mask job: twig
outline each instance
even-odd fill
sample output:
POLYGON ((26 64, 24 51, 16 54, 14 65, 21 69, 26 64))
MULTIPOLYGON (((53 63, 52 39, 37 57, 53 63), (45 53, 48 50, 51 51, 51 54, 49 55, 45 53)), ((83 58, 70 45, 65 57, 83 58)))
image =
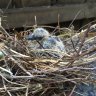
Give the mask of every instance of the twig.
POLYGON ((5 29, 1 26, 0 27, 7 36, 12 40, 12 38, 5 29))
POLYGON ((40 44, 39 40, 36 40, 36 41, 40 46, 41 47, 44 49, 45 49, 41 43, 40 44))
POLYGON ((82 48, 85 41, 86 36, 87 36, 90 29, 90 24, 87 29, 84 33, 83 37, 82 37, 80 45, 78 51, 77 49, 77 54, 75 54, 71 57, 73 57, 73 59, 70 63, 69 61, 68 67, 70 67, 74 62, 78 57, 79 59, 80 52, 82 48), (78 54, 79 54, 79 55, 78 56, 78 54))
POLYGON ((75 85, 72 90, 70 94, 68 95, 71 96, 72 96, 76 87, 76 85, 75 85))
POLYGON ((83 10, 79 10, 70 24, 68 28, 70 28, 73 23, 77 17, 81 12, 83 10))
POLYGON ((96 21, 95 19, 94 21, 92 21, 87 24, 83 26, 78 30, 76 31, 78 32, 82 29, 90 24, 95 23, 96 21))
POLYGON ((90 25, 89 25, 87 30, 85 31, 83 36, 81 40, 81 43, 77 52, 79 53, 77 54, 79 54, 83 45, 85 41, 86 35, 87 37, 89 30, 90 32, 90 25))
POLYGON ((57 25, 59 33, 60 33, 60 14, 58 14, 58 27, 57 25))
POLYGON ((1 74, 0 75, 6 82, 7 82, 11 84, 12 84, 25 87, 24 84, 20 84, 15 82, 12 82, 8 80, 1 74))
POLYGON ((31 76, 14 76, 14 75, 10 78, 15 79, 32 79, 36 77, 34 76, 35 77, 31 76))
POLYGON ((0 67, 0 72, 1 70, 0 74, 1 72, 2 74, 5 73, 7 78, 8 77, 10 76, 10 77, 14 74, 12 72, 4 68, 0 67), (3 72, 4 73, 2 73, 2 72, 3 72), (9 76, 7 76, 7 75, 8 75, 9 76))
MULTIPOLYGON (((21 89, 26 89, 26 87, 19 87, 21 86, 17 87, 7 87, 6 85, 7 90, 11 92, 20 91, 20 89, 23 90, 21 89)), ((6 89, 4 88, 0 88, 0 92, 6 92, 4 90, 6 89)))
POLYGON ((35 15, 34 19, 35 17, 35 25, 32 27, 36 28, 37 26, 37 17, 35 15))
POLYGON ((77 54, 78 55, 79 55, 77 51, 73 41, 72 38, 70 38, 72 43, 73 48, 77 54))
MULTIPOLYGON (((60 14, 58 14, 58 22, 57 20, 58 24, 57 27, 54 28, 53 26, 54 29, 52 33, 51 31, 51 34, 54 34, 55 31, 58 30, 60 34, 60 14)), ((49 26, 48 26, 46 27, 51 27, 49 26)))
POLYGON ((11 57, 10 59, 16 63, 24 72, 30 76, 33 76, 34 77, 31 73, 26 70, 20 63, 20 62, 19 58, 17 62, 14 58, 11 57))
POLYGON ((29 86, 29 82, 26 89, 26 93, 25 96, 28 96, 29 86))
POLYGON ((6 86, 5 83, 4 79, 2 77, 3 84, 5 91, 9 94, 7 95, 12 96, 10 92, 8 91, 6 86))
POLYGON ((4 46, 4 49, 5 47, 8 51, 9 50, 20 57, 30 58, 31 57, 20 53, 19 53, 16 51, 12 49, 7 47, 8 46, 4 46))
POLYGON ((64 69, 66 68, 62 69, 59 69, 58 72, 71 71, 72 71, 76 70, 74 71, 79 70, 87 70, 85 71, 90 70, 92 70, 90 71, 95 70, 96 70, 96 67, 92 68, 94 67, 90 68, 84 67, 85 68, 81 67, 71 67, 73 68, 68 68, 64 69))
POLYGON ((3 13, 5 13, 7 9, 8 9, 12 2, 12 0, 10 0, 7 5, 7 6, 4 11, 3 13))
POLYGON ((81 96, 86 96, 81 93, 74 91, 75 93, 81 96))

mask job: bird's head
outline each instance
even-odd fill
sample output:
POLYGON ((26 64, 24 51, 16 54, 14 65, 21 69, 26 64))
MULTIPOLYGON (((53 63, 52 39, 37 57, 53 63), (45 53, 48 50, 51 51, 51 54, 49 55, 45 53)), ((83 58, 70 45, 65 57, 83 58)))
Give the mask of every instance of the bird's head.
POLYGON ((50 36, 49 32, 45 29, 43 28, 37 28, 35 29, 34 29, 33 33, 29 34, 26 38, 28 40, 43 40, 41 39, 46 38, 50 36))

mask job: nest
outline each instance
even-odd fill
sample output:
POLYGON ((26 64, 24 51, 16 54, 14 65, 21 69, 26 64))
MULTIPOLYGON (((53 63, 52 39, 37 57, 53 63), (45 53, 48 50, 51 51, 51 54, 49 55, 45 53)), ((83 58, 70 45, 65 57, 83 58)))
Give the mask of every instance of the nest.
MULTIPOLYGON (((66 48, 67 53, 55 51, 50 49, 37 49, 33 50, 28 47, 28 41, 23 38, 20 39, 20 33, 19 36, 15 34, 12 36, 7 33, 3 27, 0 27, 2 30, 3 35, 7 35, 4 39, 0 38, 1 40, 4 44, 2 48, 1 47, 1 51, 4 55, 2 59, 0 61, 0 96, 4 96, 2 95, 9 96, 58 96, 76 96, 73 94, 79 94, 77 93, 76 92, 76 88, 78 84, 83 83, 96 83, 96 56, 96 52, 95 54, 96 48, 96 36, 89 38, 87 37, 90 30, 89 26, 86 31, 78 33, 76 33, 72 36, 70 38, 66 38, 66 40, 64 40, 66 48), (59 53, 61 55, 62 53, 62 57, 59 57, 59 53)), ((61 34, 60 35, 63 39, 63 35, 65 38, 65 35, 61 34)), ((63 28, 59 29, 59 31, 65 29, 63 28)), ((27 32, 24 32, 25 36, 27 32)))

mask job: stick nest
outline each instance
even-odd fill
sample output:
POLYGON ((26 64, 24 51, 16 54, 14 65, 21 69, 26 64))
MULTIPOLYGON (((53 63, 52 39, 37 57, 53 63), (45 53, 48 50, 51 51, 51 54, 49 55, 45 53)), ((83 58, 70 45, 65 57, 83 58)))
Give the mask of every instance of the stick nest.
MULTIPOLYGON (((64 42, 66 49, 67 53, 55 51, 50 49, 51 50, 45 49, 30 49, 28 45, 28 44, 32 44, 23 38, 27 33, 28 32, 24 32, 23 36, 21 36, 21 33, 16 33, 12 36, 5 31, 3 27, 1 27, 2 31, 3 31, 1 36, 0 38, 3 43, 4 43, 2 48, 0 49, 1 51, 4 55, 2 59, 0 61, 0 96, 4 96, 2 95, 9 96, 50 96, 48 95, 55 96, 73 96, 71 95, 75 93, 76 86, 80 83, 90 83, 88 82, 96 83, 96 73, 95 75, 96 69, 96 52, 95 54, 96 48, 96 36, 94 36, 90 38, 87 37, 90 30, 90 26, 84 32, 76 33, 72 36, 67 36, 71 38, 62 39, 64 42), (63 57, 58 57, 59 54, 63 55, 61 56, 63 57)), ((63 33, 59 35, 62 38, 66 36, 63 33)), ((64 29, 65 28, 61 29, 59 27, 59 31, 64 29)))

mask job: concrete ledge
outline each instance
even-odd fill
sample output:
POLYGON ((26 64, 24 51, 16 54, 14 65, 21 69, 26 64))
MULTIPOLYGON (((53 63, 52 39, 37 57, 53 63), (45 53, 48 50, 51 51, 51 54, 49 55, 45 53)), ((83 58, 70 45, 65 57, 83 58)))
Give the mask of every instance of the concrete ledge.
MULTIPOLYGON (((8 9, 6 13, 4 15, 8 16, 7 17, 6 19, 10 27, 21 27, 26 24, 27 25, 33 25, 34 23, 34 16, 37 16, 37 20, 38 24, 44 24, 55 23, 57 22, 58 14, 60 14, 60 22, 73 20, 73 19, 77 13, 81 10, 81 11, 77 18, 76 19, 90 18, 95 17, 96 17, 96 3, 95 3, 91 5, 86 3, 87 4, 75 4, 71 5, 59 6, 47 7, 49 6, 45 7, 35 7, 37 8, 33 7, 27 8, 11 9, 8 9)), ((2 24, 5 28, 6 26, 3 21, 2 24)))

